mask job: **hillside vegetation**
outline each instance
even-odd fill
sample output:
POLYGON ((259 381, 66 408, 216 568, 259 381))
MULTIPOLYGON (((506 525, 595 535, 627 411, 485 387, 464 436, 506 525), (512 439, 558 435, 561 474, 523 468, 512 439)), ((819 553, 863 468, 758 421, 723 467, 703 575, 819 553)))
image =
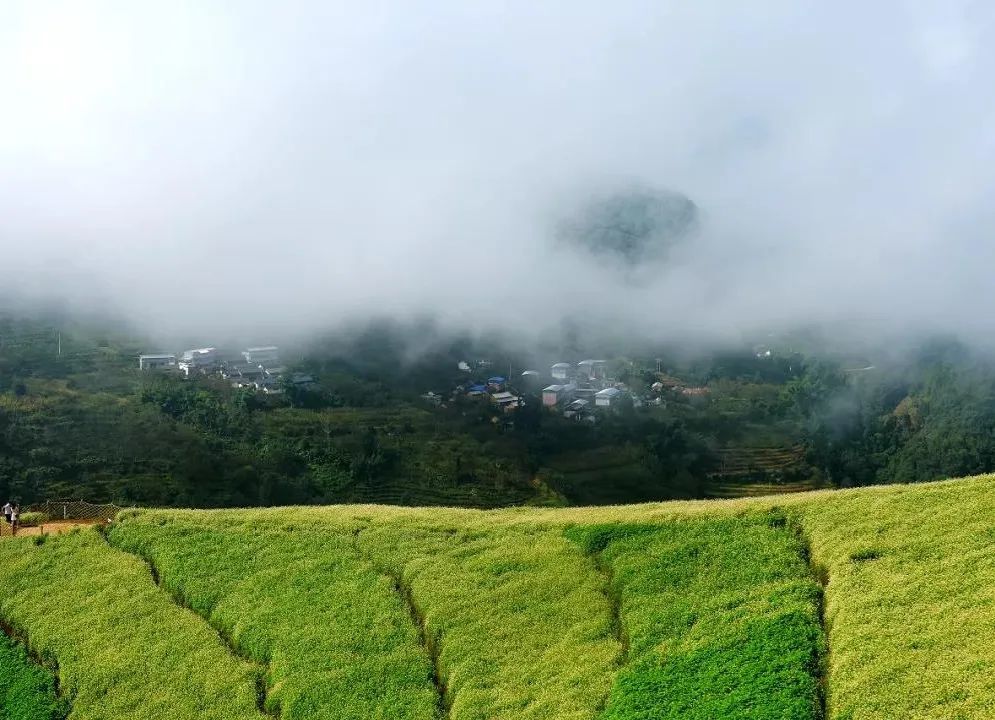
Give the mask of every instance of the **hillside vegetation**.
POLYGON ((64 702, 57 697, 54 674, 49 669, 34 663, 29 659, 23 646, 4 634, 0 639, 0 718, 7 720, 60 720, 65 717, 67 709, 64 702))
POLYGON ((0 609, 5 623, 27 638, 31 651, 58 667, 61 689, 72 705, 73 720, 141 720, 213 718, 263 719, 256 705, 256 668, 231 654, 218 634, 191 612, 178 606, 154 584, 149 568, 139 559, 109 547, 95 530, 43 542, 11 540, 0 543, 0 609))
POLYGON ((995 649, 989 635, 995 620, 995 476, 937 483, 723 501, 662 503, 601 508, 474 510, 349 506, 213 511, 125 510, 106 532, 78 531, 64 536, 0 541, 0 619, 16 638, 0 651, 0 698, 8 717, 41 717, 58 702, 71 705, 70 718, 320 718, 648 720, 652 718, 751 718, 860 720, 990 718, 995 704, 995 649), (11 707, 31 701, 42 714, 11 715, 11 707))
POLYGON ((995 467, 995 357, 938 339, 895 357, 883 347, 840 355, 838 338, 768 337, 763 345, 689 354, 678 346, 635 347, 623 339, 604 345, 585 337, 582 326, 549 335, 542 347, 522 348, 499 337, 455 336, 429 324, 372 323, 281 349, 288 377, 303 375, 314 383, 269 394, 230 377, 243 358, 236 345, 223 349, 224 365, 186 379, 174 371, 139 371, 137 356, 159 345, 113 320, 12 312, 0 303, 0 495, 25 505, 59 498, 142 506, 200 508, 352 503, 498 508, 520 505, 600 505, 712 497, 719 498, 898 482, 928 481, 983 472, 995 467), (585 357, 605 357, 608 382, 626 386, 627 402, 568 418, 563 408, 544 408, 541 395, 555 360, 575 363, 585 357), (506 388, 524 403, 512 411, 502 410, 487 393, 467 392, 497 373, 510 376, 506 388), (526 367, 540 375, 521 376, 526 367))

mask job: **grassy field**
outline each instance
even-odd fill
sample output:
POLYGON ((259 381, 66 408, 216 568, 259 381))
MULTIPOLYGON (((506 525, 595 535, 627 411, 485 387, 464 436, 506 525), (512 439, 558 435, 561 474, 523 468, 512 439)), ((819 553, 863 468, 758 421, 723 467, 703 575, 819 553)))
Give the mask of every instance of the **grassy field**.
POLYGON ((617 597, 619 623, 626 633, 627 658, 609 697, 604 717, 611 720, 635 718, 685 719, 816 718, 821 715, 820 658, 825 645, 819 616, 821 590, 804 559, 804 548, 778 512, 765 515, 670 522, 663 526, 641 525, 579 526, 568 531, 612 573, 612 593, 617 597))
MULTIPOLYGON (((940 483, 701 502, 679 502, 599 508, 521 508, 492 511, 363 506, 234 511, 127 511, 103 538, 95 529, 55 537, 0 540, 0 617, 48 668, 57 668, 61 701, 73 704, 70 718, 262 718, 265 711, 286 718, 424 718, 428 720, 651 720, 673 718, 848 720, 995 718, 995 477, 987 476, 940 483)), ((0 651, 0 668, 37 679, 20 685, 40 707, 52 707, 54 683, 13 643, 13 666, 0 651)))
POLYGON ((66 702, 57 696, 55 674, 29 659, 25 649, 6 635, 1 635, 0 640, 0 717, 4 720, 60 720, 66 716, 68 709, 66 702))
POLYGON ((162 718, 232 720, 251 720, 265 717, 256 708, 256 669, 232 655, 214 632, 192 613, 175 605, 154 583, 146 565, 134 557, 109 548, 96 529, 48 540, 39 545, 32 539, 7 539, 0 543, 0 612, 5 622, 27 638, 32 652, 58 666, 61 689, 72 705, 71 717, 75 720, 157 720, 162 718))
POLYGON ((594 716, 610 686, 622 647, 612 633, 610 604, 603 579, 591 561, 557 529, 518 527, 486 530, 465 524, 399 521, 370 524, 359 536, 360 547, 400 581, 422 619, 444 691, 444 706, 452 718, 470 720, 503 718, 580 720, 594 716))
POLYGON ((387 718, 431 720, 439 700, 432 683, 432 668, 402 597, 397 592, 390 577, 377 571, 356 549, 351 525, 323 528, 321 532, 299 531, 290 523, 258 523, 232 512, 221 525, 195 513, 157 514, 154 523, 123 521, 110 533, 112 544, 151 560, 165 588, 209 622, 242 654, 268 668, 266 709, 288 720, 301 720, 328 717, 332 710, 341 719, 387 718))
POLYGON ((826 620, 830 629, 829 696, 832 717, 842 720, 883 720, 887 718, 995 718, 995 480, 989 478, 916 486, 904 486, 817 496, 799 509, 812 546, 812 554, 828 575, 826 620))

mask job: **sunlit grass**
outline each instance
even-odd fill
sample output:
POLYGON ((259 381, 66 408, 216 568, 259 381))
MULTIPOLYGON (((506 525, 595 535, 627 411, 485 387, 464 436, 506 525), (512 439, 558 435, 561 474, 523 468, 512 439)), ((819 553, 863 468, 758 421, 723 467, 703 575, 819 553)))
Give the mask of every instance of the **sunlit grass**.
POLYGON ((612 691, 603 717, 607 720, 666 719, 808 719, 820 717, 819 657, 824 644, 818 611, 821 590, 812 577, 798 539, 783 524, 783 516, 769 513, 742 517, 677 521, 664 524, 577 526, 567 533, 600 559, 613 575, 612 590, 619 604, 619 621, 629 646, 627 660, 612 691))
POLYGON ((153 582, 146 566, 139 560, 110 548, 94 529, 49 539, 40 546, 29 539, 0 541, 0 615, 27 636, 32 651, 58 665, 62 690, 72 699, 72 720, 197 720, 257 720, 263 716, 256 709, 255 670, 231 655, 217 635, 194 614, 175 605, 153 582))
POLYGON ((828 717, 837 720, 995 718, 995 478, 983 477, 950 482, 726 501, 657 503, 619 507, 481 511, 360 506, 259 510, 126 512, 109 533, 113 548, 92 531, 35 544, 28 540, 0 541, 0 617, 27 633, 32 650, 58 664, 63 689, 74 699, 73 718, 255 718, 254 668, 235 657, 218 634, 268 670, 268 705, 288 719, 333 717, 574 720, 817 718, 819 707, 820 588, 806 557, 826 581, 828 717), (144 564, 130 553, 153 559, 166 591, 156 587, 144 564), (169 593, 198 613, 177 607, 169 593))
POLYGON ((578 720, 595 716, 610 687, 621 648, 611 631, 610 605, 604 591, 604 581, 588 558, 559 532, 541 528, 477 528, 471 523, 374 522, 359 536, 362 550, 400 576, 409 589, 438 654, 439 669, 454 720, 519 719, 547 719, 578 720))
POLYGON ((829 690, 830 717, 845 720, 995 718, 995 483, 989 478, 827 495, 799 508, 816 559, 828 572, 826 619, 830 627, 829 690))
POLYGON ((65 716, 68 711, 65 701, 57 697, 55 677, 49 669, 40 666, 30 659, 22 646, 0 633, 0 718, 7 720, 59 720, 65 716))
POLYGON ((119 523, 109 536, 115 545, 153 560, 163 584, 219 629, 243 653, 269 667, 268 710, 279 711, 283 720, 392 718, 432 720, 439 699, 431 682, 431 666, 403 600, 388 576, 373 569, 356 551, 351 527, 327 528, 324 533, 302 532, 284 523, 257 522, 251 513, 239 514, 223 522, 205 522, 205 515, 157 513, 146 516, 137 513, 119 523))

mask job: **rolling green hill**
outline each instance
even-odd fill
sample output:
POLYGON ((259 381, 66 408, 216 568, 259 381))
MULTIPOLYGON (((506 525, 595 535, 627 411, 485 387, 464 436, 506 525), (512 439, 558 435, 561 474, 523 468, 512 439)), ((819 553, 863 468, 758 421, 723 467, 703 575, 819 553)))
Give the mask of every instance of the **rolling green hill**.
POLYGON ((597 508, 476 510, 405 508, 367 505, 249 510, 126 510, 111 526, 51 537, 0 540, 0 619, 9 638, 0 649, 0 717, 61 717, 67 704, 70 718, 332 718, 648 720, 652 718, 768 718, 862 720, 893 718, 989 718, 995 704, 995 475, 935 483, 721 501, 659 503, 597 508))

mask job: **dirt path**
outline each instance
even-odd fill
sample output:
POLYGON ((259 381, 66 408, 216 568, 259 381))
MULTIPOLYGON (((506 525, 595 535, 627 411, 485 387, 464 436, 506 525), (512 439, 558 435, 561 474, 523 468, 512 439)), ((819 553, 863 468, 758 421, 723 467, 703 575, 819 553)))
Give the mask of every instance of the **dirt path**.
MULTIPOLYGON (((76 528, 87 527, 94 525, 101 524, 101 520, 68 520, 64 521, 57 521, 47 522, 38 526, 18 528, 17 537, 28 536, 36 536, 44 534, 49 534, 56 535, 64 533, 76 528)), ((0 517, 0 539, 4 539, 12 537, 11 528, 0 517)))

